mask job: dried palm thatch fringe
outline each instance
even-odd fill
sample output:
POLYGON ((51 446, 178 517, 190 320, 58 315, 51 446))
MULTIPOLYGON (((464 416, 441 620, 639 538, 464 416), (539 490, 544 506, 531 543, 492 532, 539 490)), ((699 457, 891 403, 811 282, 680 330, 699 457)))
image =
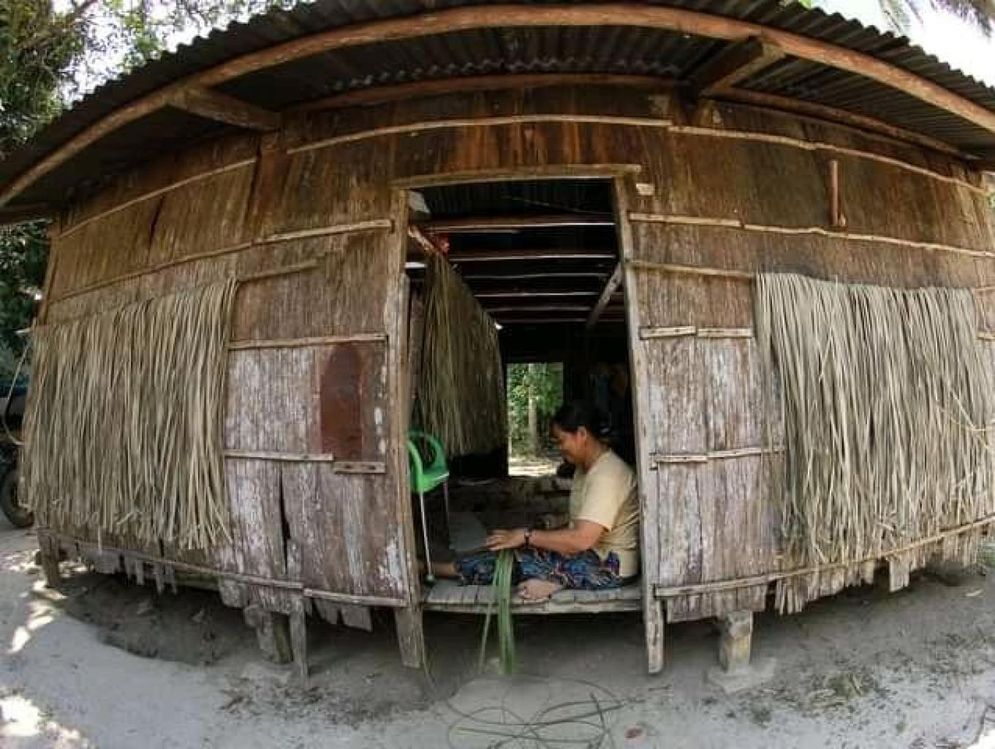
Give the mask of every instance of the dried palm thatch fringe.
POLYGON ((42 526, 94 536, 128 537, 143 543, 170 542, 185 548, 208 548, 228 535, 228 505, 224 480, 222 438, 226 353, 236 281, 230 280, 122 307, 93 317, 36 329, 33 377, 27 416, 27 449, 24 470, 27 499, 42 526))
POLYGON ((502 365, 497 332, 494 321, 476 300, 459 276, 442 257, 428 256, 426 270, 424 331, 417 411, 421 427, 439 438, 450 455, 465 455, 491 452, 505 444, 507 432, 502 365))
POLYGON ((762 274, 757 278, 755 302, 756 328, 765 382, 773 382, 780 395, 770 399, 767 415, 768 435, 783 420, 785 455, 782 530, 787 564, 814 565, 862 560, 995 512, 995 483, 988 427, 993 418, 992 375, 977 338, 976 308, 969 290, 931 288, 910 290, 833 283, 787 274, 762 274))

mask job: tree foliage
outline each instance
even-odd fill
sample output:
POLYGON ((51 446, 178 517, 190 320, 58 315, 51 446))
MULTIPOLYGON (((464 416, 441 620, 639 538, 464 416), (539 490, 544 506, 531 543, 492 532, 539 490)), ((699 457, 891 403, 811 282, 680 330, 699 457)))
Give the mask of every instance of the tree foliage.
MULTIPOLYGON (((51 0, 0 0, 0 160, 22 144, 86 89, 160 54, 172 41, 204 33, 219 24, 279 6, 293 5, 293 0, 72 0, 58 11, 51 0)), ((22 343, 15 332, 30 325, 38 293, 43 284, 47 247, 44 221, 0 228, 0 378, 8 375, 22 343)))
POLYGON ((508 368, 507 390, 509 435, 512 451, 519 454, 531 452, 536 445, 541 448, 549 446, 548 425, 553 414, 563 401, 563 363, 533 363, 529 364, 511 364, 508 368), (535 408, 535 434, 531 432, 529 420, 530 400, 535 408))

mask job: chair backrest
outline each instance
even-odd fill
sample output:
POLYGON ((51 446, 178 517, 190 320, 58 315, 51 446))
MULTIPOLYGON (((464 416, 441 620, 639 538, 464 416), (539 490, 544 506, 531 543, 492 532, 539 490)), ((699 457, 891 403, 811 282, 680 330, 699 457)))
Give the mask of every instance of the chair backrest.
POLYGON ((411 486, 414 491, 428 491, 439 485, 448 478, 448 470, 445 449, 439 440, 431 434, 417 430, 411 430, 407 441, 411 486))

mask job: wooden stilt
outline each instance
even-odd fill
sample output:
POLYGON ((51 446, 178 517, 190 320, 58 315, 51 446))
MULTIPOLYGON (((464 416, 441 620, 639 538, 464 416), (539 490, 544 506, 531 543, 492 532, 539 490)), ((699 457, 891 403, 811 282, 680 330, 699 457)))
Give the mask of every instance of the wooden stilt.
POLYGON ((398 608, 394 610, 396 628, 402 663, 406 666, 412 668, 421 668, 424 662, 425 652, 422 609, 419 604, 403 608, 398 608))
POLYGON ((47 588, 48 587, 57 587, 60 580, 60 570, 59 566, 60 548, 57 540, 47 537, 41 537, 39 546, 40 560, 47 588))
POLYGON ((293 658, 289 616, 265 610, 254 604, 247 607, 244 611, 245 621, 255 629, 259 646, 264 655, 270 660, 277 663, 289 663, 293 658))
POLYGON ((662 600, 648 595, 644 600, 644 627, 646 639, 648 664, 648 672, 652 674, 660 673, 664 669, 665 653, 665 620, 662 600))
POLYGON ((294 664, 302 688, 307 688, 309 673, 307 643, 307 628, 305 604, 303 597, 294 602, 293 610, 289 618, 289 625, 294 664))
POLYGON ((719 659, 721 667, 727 672, 742 669, 748 666, 750 662, 753 625, 753 613, 749 611, 737 611, 720 618, 721 634, 719 652, 719 659))

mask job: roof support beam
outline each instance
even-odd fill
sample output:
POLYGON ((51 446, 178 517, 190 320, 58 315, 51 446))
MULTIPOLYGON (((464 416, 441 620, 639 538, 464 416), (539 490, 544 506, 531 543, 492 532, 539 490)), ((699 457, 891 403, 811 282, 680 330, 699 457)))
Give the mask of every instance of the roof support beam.
POLYGON ((604 3, 587 5, 526 5, 504 4, 462 7, 400 18, 383 19, 331 29, 240 56, 180 80, 126 104, 80 132, 4 187, 0 195, 0 205, 4 205, 28 186, 107 134, 169 105, 189 87, 210 88, 245 75, 299 59, 339 49, 484 28, 501 28, 619 26, 648 28, 738 42, 755 36, 781 49, 787 55, 828 65, 900 90, 924 102, 958 116, 995 134, 995 112, 912 72, 872 56, 812 38, 737 19, 680 8, 630 3, 604 3))
POLYGON ((616 265, 614 272, 608 280, 596 304, 590 313, 585 326, 588 330, 595 326, 616 291, 621 284, 623 277, 623 268, 621 262, 616 265))
POLYGON ((291 107, 289 112, 303 112, 379 104, 411 98, 417 98, 459 93, 528 88, 545 88, 559 86, 622 86, 637 87, 656 92, 664 92, 674 88, 674 80, 657 76, 628 74, 576 73, 523 73, 519 74, 497 74, 421 80, 354 90, 321 98, 291 107))
POLYGON ((178 92, 170 102, 172 106, 202 117, 238 127, 265 132, 280 129, 281 117, 278 113, 265 109, 228 95, 197 86, 192 86, 178 92))
POLYGON ((744 41, 732 43, 692 72, 690 79, 690 92, 694 97, 711 96, 719 92, 726 90, 747 79, 785 57, 784 51, 773 45, 765 43, 755 36, 744 41))

